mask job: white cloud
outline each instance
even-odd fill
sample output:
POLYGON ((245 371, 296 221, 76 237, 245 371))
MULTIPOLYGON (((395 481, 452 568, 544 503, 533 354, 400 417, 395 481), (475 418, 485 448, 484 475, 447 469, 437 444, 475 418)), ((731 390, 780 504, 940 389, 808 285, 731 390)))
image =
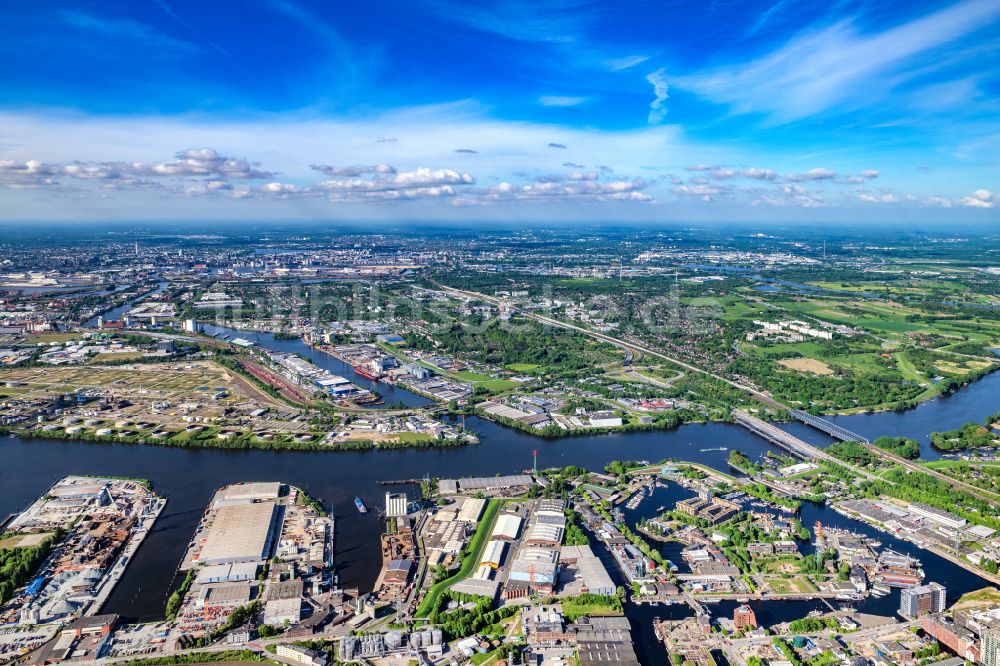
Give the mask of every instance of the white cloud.
POLYGON ((675 85, 691 90, 712 101, 730 105, 737 113, 763 113, 782 123, 829 111, 844 112, 866 105, 932 69, 943 65, 945 58, 932 58, 934 50, 953 47, 955 40, 984 28, 1000 17, 1000 4, 993 0, 965 0, 937 12, 883 31, 865 33, 852 20, 844 20, 817 30, 801 33, 773 52, 745 63, 722 67, 710 72, 674 77, 675 85))
POLYGON ((891 193, 877 194, 863 192, 858 194, 858 199, 863 202, 872 203, 897 203, 899 200, 897 196, 891 193))
MULTIPOLYGON (((244 122, 214 122, 203 117, 122 118, 0 113, 6 140, 0 165, 0 217, 81 218, 80 197, 109 202, 101 209, 83 211, 84 217, 139 219, 143 216, 170 218, 243 216, 307 213, 315 217, 349 215, 329 206, 330 201, 358 204, 356 219, 388 217, 390 213, 364 210, 364 204, 397 201, 428 202, 396 212, 402 220, 410 210, 433 216, 437 205, 546 201, 567 203, 557 214, 572 215, 573 203, 663 201, 663 215, 698 209, 705 197, 717 200, 709 210, 739 213, 748 204, 808 207, 826 205, 824 199, 861 210, 859 198, 848 191, 835 200, 833 195, 851 179, 873 179, 876 169, 837 168, 839 163, 797 174, 780 160, 802 157, 743 153, 686 140, 677 126, 668 124, 618 131, 487 119, 475 104, 455 104, 349 120, 319 120, 291 115, 244 122), (454 146, 476 146, 479 158, 455 155, 454 146), (531 182, 536 174, 556 174, 544 183, 531 182), (553 136, 571 149, 549 149, 553 136), (759 166, 767 158, 782 169, 759 166), (398 139, 390 144, 379 140, 389 135, 398 139), (781 189, 781 185, 802 185, 801 189, 781 189), (633 176, 647 173, 649 182, 633 176), (510 189, 492 187, 506 182, 510 189), (333 154, 338 164, 327 163, 333 154)), ((954 208, 995 206, 994 195, 963 195, 974 186, 951 192, 917 192, 913 205, 944 205, 924 200, 931 194, 947 198, 954 208)), ((902 206, 908 202, 901 183, 889 181, 902 206)))
POLYGON ((663 121, 667 114, 666 101, 669 96, 669 88, 664 67, 646 75, 646 81, 653 86, 654 99, 650 102, 647 120, 649 124, 654 125, 663 121))
POLYGON ((331 176, 346 177, 355 177, 367 174, 392 174, 396 173, 396 168, 387 164, 367 165, 335 166, 319 164, 313 164, 309 167, 314 170, 331 176))
POLYGON ((148 55, 154 58, 172 58, 182 56, 186 57, 196 55, 202 50, 195 45, 158 32, 148 25, 125 18, 110 17, 76 11, 60 11, 58 17, 65 24, 84 33, 89 33, 96 36, 102 40, 104 49, 108 48, 106 40, 111 38, 143 47, 148 55))
POLYGON ((803 173, 793 174, 788 175, 788 180, 793 182, 808 181, 814 181, 831 180, 837 177, 836 172, 826 168, 815 168, 803 173))
POLYGON ((272 177, 272 173, 258 169, 259 165, 246 160, 222 156, 210 148, 180 150, 174 160, 149 163, 138 161, 82 161, 76 160, 65 163, 44 163, 38 160, 28 160, 21 162, 14 160, 0 160, 0 185, 15 188, 34 188, 57 185, 59 176, 79 180, 104 181, 116 181, 123 185, 139 183, 141 178, 171 178, 194 177, 250 179, 260 179, 272 177))
POLYGON ((649 60, 649 56, 637 55, 619 58, 607 59, 601 62, 608 70, 616 72, 632 68, 649 60))
POLYGON ((977 208, 995 208, 994 194, 987 189, 978 189, 970 195, 962 198, 957 201, 958 205, 977 208))
POLYGON ((542 105, 548 107, 575 107, 586 103, 590 97, 582 96, 570 96, 542 95, 537 101, 542 105))
POLYGON ((762 206, 816 208, 824 205, 824 198, 818 193, 807 190, 801 186, 793 183, 785 183, 772 190, 763 193, 750 204, 754 206, 762 206))
POLYGON ((618 201, 651 202, 654 198, 642 192, 648 185, 644 178, 631 179, 605 183, 588 180, 558 183, 550 182, 521 185, 503 182, 494 187, 471 193, 461 200, 460 204, 481 203, 495 203, 500 201, 523 200, 550 201, 588 201, 595 202, 618 201))
POLYGON ((776 179, 777 175, 775 171, 771 169, 754 167, 749 167, 751 168, 744 169, 741 173, 744 177, 757 180, 771 181, 776 179))
POLYGON ((729 193, 729 189, 718 185, 697 184, 693 185, 678 185, 672 188, 672 192, 679 196, 696 198, 706 202, 714 201, 715 196, 729 193))
POLYGON ((451 184, 475 184, 475 180, 469 173, 460 173, 451 169, 433 170, 426 167, 422 167, 412 171, 399 173, 389 182, 395 187, 421 187, 451 184))
POLYGON ((213 148, 186 149, 178 153, 175 160, 147 165, 138 162, 127 165, 113 165, 122 170, 146 175, 175 176, 213 176, 252 179, 260 179, 272 177, 272 173, 258 169, 259 164, 252 163, 244 159, 226 157, 218 154, 213 148))

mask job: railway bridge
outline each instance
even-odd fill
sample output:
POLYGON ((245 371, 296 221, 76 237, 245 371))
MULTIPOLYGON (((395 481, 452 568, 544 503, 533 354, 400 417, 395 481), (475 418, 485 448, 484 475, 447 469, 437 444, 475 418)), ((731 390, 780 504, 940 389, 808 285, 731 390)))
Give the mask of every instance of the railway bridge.
POLYGON ((801 410, 793 410, 789 412, 795 419, 824 432, 841 441, 851 441, 858 442, 862 444, 870 444, 869 440, 862 436, 846 429, 818 416, 813 415, 801 410))

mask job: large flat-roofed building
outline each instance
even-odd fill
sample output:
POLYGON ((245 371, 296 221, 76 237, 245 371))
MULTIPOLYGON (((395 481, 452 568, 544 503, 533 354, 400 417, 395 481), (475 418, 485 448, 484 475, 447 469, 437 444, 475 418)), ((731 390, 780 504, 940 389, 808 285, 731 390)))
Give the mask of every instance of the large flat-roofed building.
POLYGON ((257 591, 257 586, 251 581, 207 585, 201 588, 196 606, 200 608, 211 607, 233 607, 249 603, 254 597, 257 591))
POLYGON ((612 663, 621 666, 640 666, 632 644, 629 621, 623 617, 600 617, 596 618, 582 617, 569 628, 576 633, 579 666, 601 666, 612 663))
POLYGON ((206 541, 198 556, 198 562, 208 565, 260 561, 268 558, 273 546, 277 511, 274 502, 256 502, 247 504, 224 505, 217 510, 212 523, 208 530, 206 541))
POLYGON ((501 514, 498 518, 491 535, 493 539, 497 539, 509 541, 515 541, 519 536, 522 523, 522 518, 511 514, 501 514))
POLYGON ((451 479, 439 479, 439 491, 443 494, 453 494, 461 492, 491 491, 498 490, 503 491, 513 489, 527 488, 533 485, 534 481, 530 475, 511 475, 495 477, 474 477, 455 480, 451 479))
POLYGON ((215 497, 215 506, 219 507, 235 503, 245 503, 260 500, 276 500, 280 495, 282 483, 274 482, 254 482, 250 483, 236 484, 227 487, 217 493, 215 497))
POLYGON ((608 572, 601 561, 593 552, 589 545, 563 547, 560 556, 561 561, 570 567, 580 579, 581 587, 581 592, 610 596, 615 594, 617 589, 608 572))
POLYGON ((564 532, 563 528, 557 525, 551 525, 536 523, 531 526, 524 541, 527 545, 534 545, 557 546, 561 543, 564 532))
MULTIPOLYGON (((500 582, 487 576, 491 575, 481 567, 475 574, 455 584, 451 588, 452 590, 460 593, 487 597, 491 599, 495 599, 499 593, 500 582)), ((487 566, 485 567, 489 572, 493 572, 492 568, 487 566)))
POLYGON ((258 565, 252 561, 247 563, 236 563, 212 565, 204 567, 198 570, 196 582, 203 585, 213 583, 248 581, 255 580, 257 576, 258 565))
POLYGON ((504 598, 520 598, 535 593, 552 594, 558 574, 558 564, 554 562, 537 561, 519 558, 511 564, 504 598))
POLYGON ((297 624, 301 619, 301 615, 302 599, 297 598, 278 599, 267 601, 264 608, 264 623, 274 626, 281 626, 287 624, 297 624))
POLYGON ((486 504, 486 500, 477 498, 466 498, 462 504, 457 516, 457 520, 464 522, 469 522, 473 523, 478 521, 482 514, 486 504))
POLYGON ((507 547, 507 542, 498 540, 488 542, 480 562, 480 564, 489 566, 496 569, 502 566, 507 547))
POLYGON ((967 520, 945 511, 920 503, 912 503, 909 508, 912 513, 940 524, 952 529, 958 529, 963 527, 967 524, 967 520))

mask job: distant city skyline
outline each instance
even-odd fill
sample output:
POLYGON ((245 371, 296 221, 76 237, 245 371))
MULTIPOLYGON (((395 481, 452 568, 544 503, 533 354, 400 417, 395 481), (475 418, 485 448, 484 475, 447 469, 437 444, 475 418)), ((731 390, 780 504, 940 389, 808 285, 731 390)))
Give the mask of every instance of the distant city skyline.
POLYGON ((336 4, 303 0, 267 0, 235 6, 180 0, 84 3, 16 1, 6 4, 0 27, 0 52, 7 66, 0 73, 0 221, 39 220, 128 221, 185 220, 540 220, 620 223, 633 221, 919 223, 995 223, 1000 192, 999 3, 992 1, 870 3, 848 0, 830 5, 777 0, 765 7, 751 1, 604 4, 571 0, 482 4, 439 0, 418 3, 336 4))

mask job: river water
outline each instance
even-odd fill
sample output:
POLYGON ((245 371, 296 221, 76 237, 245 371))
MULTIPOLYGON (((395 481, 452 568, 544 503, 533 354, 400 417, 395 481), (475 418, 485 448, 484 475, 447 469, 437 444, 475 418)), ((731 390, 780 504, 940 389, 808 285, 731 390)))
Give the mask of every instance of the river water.
MULTIPOLYGON (((536 450, 540 467, 576 465, 597 471, 613 459, 656 460, 672 458, 697 462, 728 472, 728 450, 739 449, 753 460, 772 449, 766 442, 735 425, 720 423, 683 425, 675 430, 597 435, 547 440, 470 416, 466 425, 480 436, 481 444, 458 448, 336 452, 194 449, 52 440, 28 440, 12 437, 0 440, 4 463, 0 470, 0 516, 23 509, 63 475, 80 474, 141 477, 150 480, 158 493, 168 499, 166 509, 108 600, 104 610, 144 621, 159 618, 187 543, 204 508, 218 487, 240 481, 280 481, 299 486, 331 507, 336 517, 336 561, 342 584, 370 590, 380 566, 378 534, 382 531, 375 511, 358 515, 352 500, 359 495, 372 507, 380 506, 385 488, 377 482, 384 480, 514 473, 529 468, 536 450)), ((982 419, 1000 410, 1000 373, 995 373, 957 393, 906 411, 836 418, 837 423, 873 439, 881 434, 911 436, 927 443, 927 433, 982 419)), ((339 361, 296 340, 274 340, 270 334, 227 331, 273 349, 296 352, 320 366, 382 393, 386 403, 427 404, 426 400, 403 389, 370 382, 339 361)), ((986 582, 947 561, 878 532, 884 546, 921 558, 929 579, 947 584, 949 602, 986 582)), ((665 663, 665 656, 652 634, 653 617, 683 617, 687 607, 645 606, 628 611, 635 625, 636 644, 644 663, 665 663)), ((795 619, 823 604, 807 602, 751 603, 763 623, 795 619)), ((873 535, 875 531, 819 505, 806 504, 800 518, 810 528, 816 521, 873 535)), ((627 516, 630 524, 681 497, 685 491, 674 486, 660 491, 627 516)), ((871 598, 859 605, 862 611, 889 615, 899 606, 897 592, 881 599, 871 598)), ((820 445, 831 442, 827 436, 801 424, 790 424, 790 432, 820 445)), ((711 606, 713 612, 731 616, 734 603, 711 606)), ((937 457, 927 446, 925 458, 937 457)))

